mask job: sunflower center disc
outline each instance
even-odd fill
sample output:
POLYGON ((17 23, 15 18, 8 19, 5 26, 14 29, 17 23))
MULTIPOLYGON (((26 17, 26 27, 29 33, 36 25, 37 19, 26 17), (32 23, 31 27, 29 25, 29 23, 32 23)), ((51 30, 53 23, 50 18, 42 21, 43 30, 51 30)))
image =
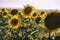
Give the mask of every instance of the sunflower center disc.
POLYGON ((8 12, 4 12, 3 15, 6 15, 7 13, 8 12))
POLYGON ((31 7, 26 7, 24 11, 25 14, 28 15, 31 13, 32 9, 31 7))
POLYGON ((36 16, 38 14, 34 13, 33 16, 36 16))
POLYGON ((14 25, 14 26, 18 24, 18 20, 16 19, 12 19, 11 24, 14 25))
POLYGON ((39 23, 39 22, 41 19, 41 17, 37 17, 35 21, 38 25, 39 23))
POLYGON ((14 15, 15 15, 19 12, 18 11, 17 9, 13 9, 12 11, 11 9, 11 14, 14 15))
POLYGON ((53 13, 48 14, 45 19, 44 22, 45 20, 45 26, 46 26, 48 30, 54 30, 58 28, 59 28, 60 24, 60 14, 56 12, 51 12, 53 13))
POLYGON ((5 9, 2 9, 2 11, 5 11, 5 9))
POLYGON ((41 14, 42 16, 44 13, 44 11, 42 11, 41 14))

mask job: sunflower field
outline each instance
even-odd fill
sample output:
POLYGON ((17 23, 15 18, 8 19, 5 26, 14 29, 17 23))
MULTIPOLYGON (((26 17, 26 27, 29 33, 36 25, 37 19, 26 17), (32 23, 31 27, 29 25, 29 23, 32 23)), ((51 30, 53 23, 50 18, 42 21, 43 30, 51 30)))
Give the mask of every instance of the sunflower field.
POLYGON ((18 8, 19 9, 13 8, 14 9, 8 8, 0 8, 0 40, 60 40, 60 10, 45 10, 35 9, 35 7, 31 5, 28 4, 24 6, 24 7, 20 9, 18 8))

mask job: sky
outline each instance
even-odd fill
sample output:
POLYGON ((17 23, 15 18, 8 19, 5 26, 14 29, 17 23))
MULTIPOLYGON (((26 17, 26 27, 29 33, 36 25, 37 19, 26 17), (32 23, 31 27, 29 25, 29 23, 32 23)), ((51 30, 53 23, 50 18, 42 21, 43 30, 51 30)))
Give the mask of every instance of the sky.
POLYGON ((0 8, 23 8, 25 4, 26 5, 29 4, 33 6, 37 9, 49 9, 47 10, 54 9, 60 9, 60 0, 0 0, 0 8))

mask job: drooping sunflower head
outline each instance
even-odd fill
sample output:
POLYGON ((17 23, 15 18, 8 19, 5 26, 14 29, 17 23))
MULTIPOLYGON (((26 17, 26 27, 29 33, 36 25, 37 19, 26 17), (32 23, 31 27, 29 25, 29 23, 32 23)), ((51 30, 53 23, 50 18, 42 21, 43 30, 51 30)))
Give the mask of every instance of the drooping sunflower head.
POLYGON ((21 22, 21 21, 20 17, 19 19, 16 15, 14 16, 9 20, 8 19, 8 23, 10 27, 10 28, 15 29, 16 29, 20 26, 21 22))
POLYGON ((55 31, 53 32, 58 31, 60 30, 58 30, 60 27, 60 13, 56 12, 51 12, 47 14, 46 15, 44 19, 43 17, 44 21, 44 26, 51 32, 55 31))
POLYGON ((22 14, 25 18, 30 17, 31 17, 33 13, 35 10, 35 8, 33 6, 27 5, 23 7, 25 8, 22 9, 22 14))

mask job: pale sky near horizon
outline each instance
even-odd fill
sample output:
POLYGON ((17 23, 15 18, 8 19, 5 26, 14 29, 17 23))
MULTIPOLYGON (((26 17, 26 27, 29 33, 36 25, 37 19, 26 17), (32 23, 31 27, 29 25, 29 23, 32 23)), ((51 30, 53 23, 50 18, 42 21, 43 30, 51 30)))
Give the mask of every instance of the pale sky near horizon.
POLYGON ((60 9, 60 0, 0 0, 0 8, 23 8, 24 6, 24 5, 28 4, 32 5, 37 9, 60 9))

